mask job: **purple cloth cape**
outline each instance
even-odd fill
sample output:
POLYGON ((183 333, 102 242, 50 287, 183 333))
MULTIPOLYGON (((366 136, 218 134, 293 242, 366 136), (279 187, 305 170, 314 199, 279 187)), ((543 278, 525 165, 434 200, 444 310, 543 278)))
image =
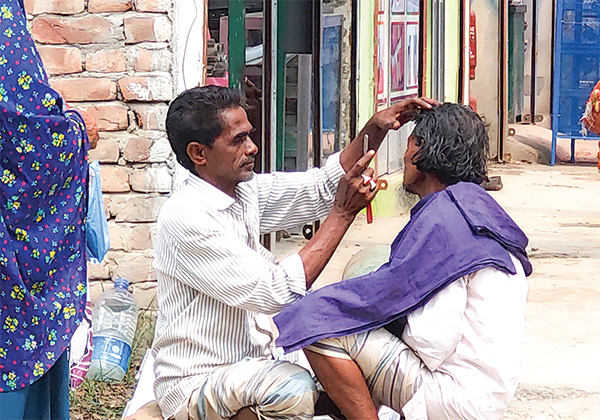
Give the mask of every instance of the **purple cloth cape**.
POLYGON ((422 199, 411 212, 411 219, 395 239, 391 247, 390 260, 374 273, 326 286, 302 298, 285 309, 273 319, 280 333, 277 343, 286 352, 298 350, 324 338, 345 336, 375 329, 407 315, 416 309, 423 306, 444 287, 459 278, 487 267, 492 267, 511 274, 517 274, 509 252, 519 259, 527 276, 531 274, 532 268, 527 258, 526 247, 529 240, 516 224, 492 197, 481 187, 472 183, 459 183, 422 199))

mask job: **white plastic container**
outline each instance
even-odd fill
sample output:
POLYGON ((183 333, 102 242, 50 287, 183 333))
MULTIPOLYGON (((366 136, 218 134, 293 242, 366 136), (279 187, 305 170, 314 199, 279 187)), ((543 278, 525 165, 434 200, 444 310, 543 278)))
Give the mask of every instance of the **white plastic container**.
POLYGON ((126 279, 118 278, 114 280, 114 287, 106 291, 96 299, 92 312, 93 352, 91 364, 86 377, 98 380, 109 381, 120 381, 125 375, 128 365, 131 352, 131 348, 137 324, 138 312, 138 307, 132 294, 127 290, 129 283, 126 279))

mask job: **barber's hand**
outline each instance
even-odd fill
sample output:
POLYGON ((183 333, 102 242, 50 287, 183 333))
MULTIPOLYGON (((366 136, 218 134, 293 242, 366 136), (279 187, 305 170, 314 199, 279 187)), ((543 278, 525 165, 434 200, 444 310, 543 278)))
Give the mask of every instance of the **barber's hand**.
POLYGON ((370 150, 360 158, 340 181, 332 210, 345 219, 351 221, 355 218, 356 214, 372 201, 376 195, 378 190, 377 186, 371 189, 371 183, 364 179, 363 174, 370 179, 372 179, 376 185, 377 179, 373 178, 374 172, 373 168, 367 167, 376 152, 370 150))
POLYGON ((368 124, 372 124, 381 130, 385 130, 386 132, 391 129, 397 130, 405 124, 413 119, 418 111, 421 109, 431 109, 433 106, 441 104, 437 101, 429 98, 422 97, 420 98, 411 98, 402 100, 388 108, 375 114, 370 120, 368 124))
POLYGON ((88 136, 90 145, 90 149, 95 149, 99 140, 99 134, 95 117, 87 112, 83 111, 79 111, 83 118, 88 136))

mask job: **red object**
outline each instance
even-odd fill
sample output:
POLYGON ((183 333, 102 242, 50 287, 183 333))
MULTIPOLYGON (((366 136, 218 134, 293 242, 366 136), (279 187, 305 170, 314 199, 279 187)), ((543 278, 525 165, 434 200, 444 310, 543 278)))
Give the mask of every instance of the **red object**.
POLYGON ((477 99, 473 96, 471 95, 469 98, 469 105, 477 114, 477 99))
POLYGON ((469 38, 469 64, 470 80, 475 80, 475 71, 477 64, 477 48, 476 25, 476 15, 472 10, 470 13, 469 38))
POLYGON ((368 203, 366 209, 366 213, 367 223, 369 224, 373 223, 373 215, 371 203, 368 203))

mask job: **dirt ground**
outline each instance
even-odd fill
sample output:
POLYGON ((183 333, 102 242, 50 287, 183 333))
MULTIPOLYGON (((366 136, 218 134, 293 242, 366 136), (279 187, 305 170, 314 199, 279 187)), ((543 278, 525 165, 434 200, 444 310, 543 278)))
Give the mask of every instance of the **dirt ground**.
MULTIPOLYGON (((533 164, 506 164, 490 166, 490 175, 501 175, 504 186, 501 191, 491 193, 517 222, 530 238, 529 252, 535 271, 529 279, 530 286, 526 323, 526 336, 522 353, 522 379, 518 392, 505 415, 505 419, 515 420, 574 419, 600 419, 600 175, 595 165, 583 164, 550 166, 533 164)), ((407 215, 390 218, 376 218, 373 224, 367 225, 363 216, 359 216, 330 263, 316 283, 316 287, 338 281, 348 260, 358 251, 373 244, 389 244, 406 222, 407 215)), ((304 241, 295 236, 281 243, 278 254, 290 253, 298 249, 304 241)))

